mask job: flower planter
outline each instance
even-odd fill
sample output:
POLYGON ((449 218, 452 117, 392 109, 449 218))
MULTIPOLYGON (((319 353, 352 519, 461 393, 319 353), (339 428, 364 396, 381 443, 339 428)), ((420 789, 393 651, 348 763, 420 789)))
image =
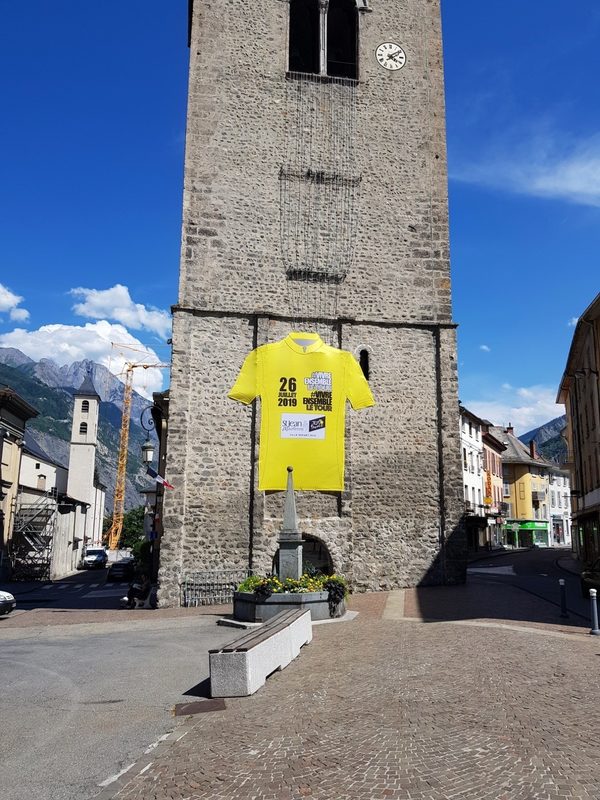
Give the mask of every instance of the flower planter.
POLYGON ((235 620, 250 622, 264 622, 281 612, 294 609, 310 610, 312 621, 323 620, 343 616, 345 612, 345 604, 343 600, 335 607, 333 615, 330 611, 327 590, 322 592, 286 593, 275 593, 266 599, 257 597, 253 592, 234 592, 233 601, 233 615, 235 620))

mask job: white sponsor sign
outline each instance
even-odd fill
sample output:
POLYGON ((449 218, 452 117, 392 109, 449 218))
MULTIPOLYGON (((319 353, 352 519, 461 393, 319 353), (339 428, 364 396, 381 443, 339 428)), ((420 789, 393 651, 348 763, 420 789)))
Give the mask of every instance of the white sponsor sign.
POLYGON ((281 431, 280 435, 282 439, 298 439, 321 440, 325 440, 325 424, 326 420, 325 416, 317 414, 301 413, 282 413, 281 418, 281 431))

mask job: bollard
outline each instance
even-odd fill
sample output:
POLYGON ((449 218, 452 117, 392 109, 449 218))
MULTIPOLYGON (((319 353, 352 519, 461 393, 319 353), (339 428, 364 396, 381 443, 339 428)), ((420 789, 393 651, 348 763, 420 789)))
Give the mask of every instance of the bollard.
POLYGON ((596 599, 597 591, 596 589, 590 589, 589 591, 591 607, 591 612, 592 628, 589 633, 596 636, 600 635, 600 629, 598 623, 598 612, 596 599))
POLYGON ((565 619, 569 617, 567 610, 566 593, 565 579, 559 579, 560 593, 560 617, 565 619))

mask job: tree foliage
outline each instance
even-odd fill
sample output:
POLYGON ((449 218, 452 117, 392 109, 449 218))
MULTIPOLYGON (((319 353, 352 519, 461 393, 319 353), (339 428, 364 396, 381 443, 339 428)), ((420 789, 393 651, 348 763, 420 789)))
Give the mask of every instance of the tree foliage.
MULTIPOLYGON (((120 543, 121 548, 133 548, 136 544, 144 539, 144 507, 140 506, 125 513, 123 519, 123 525, 120 543)), ((106 534, 112 525, 112 516, 105 518, 103 526, 103 533, 106 534)))

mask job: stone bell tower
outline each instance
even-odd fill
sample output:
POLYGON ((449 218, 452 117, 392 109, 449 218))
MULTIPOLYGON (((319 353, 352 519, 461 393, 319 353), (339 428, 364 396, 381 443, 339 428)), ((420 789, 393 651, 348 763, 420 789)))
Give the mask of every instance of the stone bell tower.
POLYGON ((450 292, 444 98, 439 0, 333 0, 215 0, 190 3, 190 72, 179 298, 174 310, 173 359, 166 475, 176 489, 166 495, 160 571, 162 604, 179 604, 179 577, 189 571, 222 568, 270 570, 282 517, 282 494, 257 491, 258 407, 241 407, 226 399, 245 355, 258 345, 280 339, 293 330, 317 331, 327 343, 352 352, 360 362, 376 400, 377 406, 347 417, 346 488, 342 493, 301 492, 297 499, 301 531, 327 549, 334 569, 347 575, 356 590, 464 581, 466 544, 461 524, 462 502, 455 341, 450 292))

